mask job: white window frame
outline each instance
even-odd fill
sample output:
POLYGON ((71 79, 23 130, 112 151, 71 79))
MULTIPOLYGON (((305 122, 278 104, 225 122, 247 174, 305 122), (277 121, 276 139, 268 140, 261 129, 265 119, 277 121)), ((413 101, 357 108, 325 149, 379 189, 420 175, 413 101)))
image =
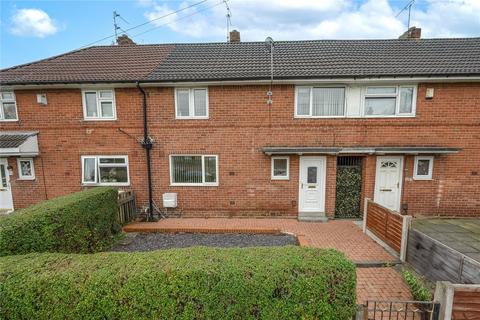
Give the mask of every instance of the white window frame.
POLYGON ((289 156, 272 156, 271 159, 271 180, 289 180, 289 173, 290 169, 289 156), (274 166, 275 160, 281 160, 284 159, 287 161, 286 168, 286 176, 275 176, 274 173, 274 166))
POLYGON ((113 121, 117 120, 116 106, 115 95, 115 89, 85 89, 81 91, 82 96, 83 112, 85 122, 86 121, 113 121), (86 93, 96 93, 97 115, 96 117, 87 116, 86 93), (113 117, 106 117, 100 116, 101 112, 101 102, 111 102, 113 111, 113 117), (101 98, 100 95, 101 92, 111 92, 113 98, 101 98))
POLYGON ((82 185, 89 186, 130 186, 130 180, 129 165, 128 156, 124 155, 87 155, 85 156, 81 156, 81 181, 82 185), (99 167, 118 167, 120 166, 125 166, 127 169, 127 182, 116 182, 103 183, 99 181, 99 167), (84 180, 85 174, 84 159, 91 159, 95 159, 95 182, 86 181, 84 180), (125 164, 102 164, 101 166, 99 160, 102 158, 108 158, 125 159, 125 164))
POLYGON ((18 117, 18 110, 16 100, 16 96, 14 92, 15 91, 0 91, 0 122, 15 122, 19 120, 18 117), (5 102, 9 103, 13 102, 15 106, 15 119, 5 119, 4 114, 4 110, 3 103, 5 102), (4 99, 2 94, 4 93, 8 93, 12 94, 13 98, 14 99, 4 99))
POLYGON ((175 112, 175 119, 209 119, 209 94, 208 87, 178 87, 174 90, 175 112), (206 94, 206 115, 204 116, 195 116, 194 113, 194 91, 196 90, 205 90, 206 94), (189 116, 179 116, 177 111, 177 91, 180 90, 188 90, 189 92, 189 116))
POLYGON ((171 154, 169 157, 170 186, 219 186, 219 160, 218 155, 208 154, 171 154), (186 157, 201 156, 202 164, 202 183, 177 183, 173 182, 173 165, 172 158, 177 156, 182 156, 186 157), (204 161, 205 157, 215 157, 216 161, 216 182, 205 182, 205 170, 204 161))
POLYGON ((414 172, 413 179, 416 180, 432 180, 433 174, 433 168, 434 156, 415 156, 414 167, 414 172), (429 162, 428 175, 418 175, 417 171, 418 167, 418 161, 420 160, 429 160, 429 162))
POLYGON ((297 118, 345 118, 347 110, 347 87, 344 85, 325 85, 309 86, 305 86, 296 86, 295 88, 294 117, 297 118), (312 88, 344 88, 344 100, 343 115, 325 116, 312 116, 312 109, 313 105, 312 103, 313 99, 312 88), (304 88, 308 88, 310 91, 309 114, 310 115, 298 115, 298 90, 304 88))
POLYGON ((387 118, 410 117, 415 117, 416 113, 417 87, 417 85, 411 84, 405 84, 403 85, 373 85, 365 86, 362 91, 362 102, 361 100, 362 108, 362 113, 363 117, 368 118, 387 118), (395 115, 367 115, 365 111, 366 102, 366 98, 370 97, 375 98, 396 98, 395 115), (412 111, 409 113, 399 113, 400 105, 400 88, 413 88, 412 101, 412 111), (397 89, 395 93, 385 93, 371 94, 367 93, 368 88, 393 88, 397 89))
POLYGON ((17 168, 20 180, 35 180, 35 174, 34 163, 33 158, 17 158, 17 168), (24 161, 25 161, 30 163, 31 171, 32 174, 30 175, 23 175, 21 169, 21 162, 24 161))

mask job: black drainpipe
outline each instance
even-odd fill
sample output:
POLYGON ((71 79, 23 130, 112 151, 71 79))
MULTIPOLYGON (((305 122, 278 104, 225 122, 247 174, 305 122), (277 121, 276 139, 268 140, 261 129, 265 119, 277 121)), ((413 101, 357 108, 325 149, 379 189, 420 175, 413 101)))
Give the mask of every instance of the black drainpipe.
POLYGON ((147 95, 143 88, 140 87, 140 82, 137 81, 136 85, 139 90, 143 96, 143 104, 142 102, 143 110, 143 119, 144 133, 144 137, 141 143, 143 148, 145 149, 146 154, 147 172, 148 190, 149 212, 147 217, 147 221, 153 221, 153 211, 152 188, 151 163, 150 156, 150 152, 153 146, 152 141, 148 134, 147 98, 147 95))

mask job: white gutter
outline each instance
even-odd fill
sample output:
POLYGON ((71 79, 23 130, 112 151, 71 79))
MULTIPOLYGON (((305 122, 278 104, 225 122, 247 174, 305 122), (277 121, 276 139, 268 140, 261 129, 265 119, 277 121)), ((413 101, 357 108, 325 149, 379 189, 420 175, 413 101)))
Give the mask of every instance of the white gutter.
MULTIPOLYGON (((274 84, 291 84, 298 85, 324 83, 341 84, 384 83, 394 83, 398 84, 415 82, 422 83, 441 83, 464 82, 480 82, 480 76, 453 76, 451 77, 382 77, 360 78, 330 78, 308 79, 278 79, 274 80, 274 84)), ((77 88, 81 89, 90 88, 135 88, 136 82, 127 83, 123 82, 112 82, 110 83, 67 83, 49 84, 1 85, 0 88, 4 90, 51 89, 59 88, 77 88)), ((227 85, 268 85, 271 80, 231 80, 217 81, 199 81, 157 82, 141 82, 142 87, 177 87, 227 85)))

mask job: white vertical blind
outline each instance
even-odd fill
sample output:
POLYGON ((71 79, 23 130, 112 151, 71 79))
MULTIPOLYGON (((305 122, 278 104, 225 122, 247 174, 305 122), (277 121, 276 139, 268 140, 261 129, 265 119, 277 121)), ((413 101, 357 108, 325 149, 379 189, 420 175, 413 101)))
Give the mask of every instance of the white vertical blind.
POLYGON ((412 87, 401 87, 400 90, 399 113, 410 113, 412 112, 413 98, 413 94, 414 88, 412 87))
POLYGON ((177 98, 177 102, 176 100, 177 106, 177 116, 189 116, 189 90, 187 89, 178 89, 176 90, 177 98))
POLYGON ((310 88, 306 87, 298 87, 297 92, 297 115, 309 115, 310 113, 310 88))
POLYGON ((312 88, 312 116, 340 116, 344 115, 345 103, 345 88, 312 88))
POLYGON ((206 89, 194 89, 194 115, 197 116, 206 116, 207 114, 207 93, 206 89))
POLYGON ((97 111, 97 96, 96 92, 86 92, 85 94, 86 112, 88 117, 96 117, 98 116, 97 111))
POLYGON ((195 183, 202 184, 202 156, 172 156, 173 180, 174 183, 195 183))

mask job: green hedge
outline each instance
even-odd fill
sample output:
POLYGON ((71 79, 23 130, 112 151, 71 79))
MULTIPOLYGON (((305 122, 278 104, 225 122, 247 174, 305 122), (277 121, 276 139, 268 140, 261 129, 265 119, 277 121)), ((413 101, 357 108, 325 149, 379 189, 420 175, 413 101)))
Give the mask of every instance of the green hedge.
POLYGON ((0 318, 9 319, 222 319, 350 319, 356 310, 355 289, 355 266, 337 251, 295 247, 233 248, 225 249, 201 247, 164 250, 145 253, 100 253, 87 255, 61 254, 35 254, 3 257, 0 261, 0 318))
POLYGON ((43 202, 28 208, 14 212, 10 215, 0 219, 0 256, 33 252, 55 252, 78 253, 94 252, 102 250, 111 243, 113 235, 121 230, 116 220, 117 210, 117 191, 113 188, 94 188, 89 190, 75 193, 43 202))

